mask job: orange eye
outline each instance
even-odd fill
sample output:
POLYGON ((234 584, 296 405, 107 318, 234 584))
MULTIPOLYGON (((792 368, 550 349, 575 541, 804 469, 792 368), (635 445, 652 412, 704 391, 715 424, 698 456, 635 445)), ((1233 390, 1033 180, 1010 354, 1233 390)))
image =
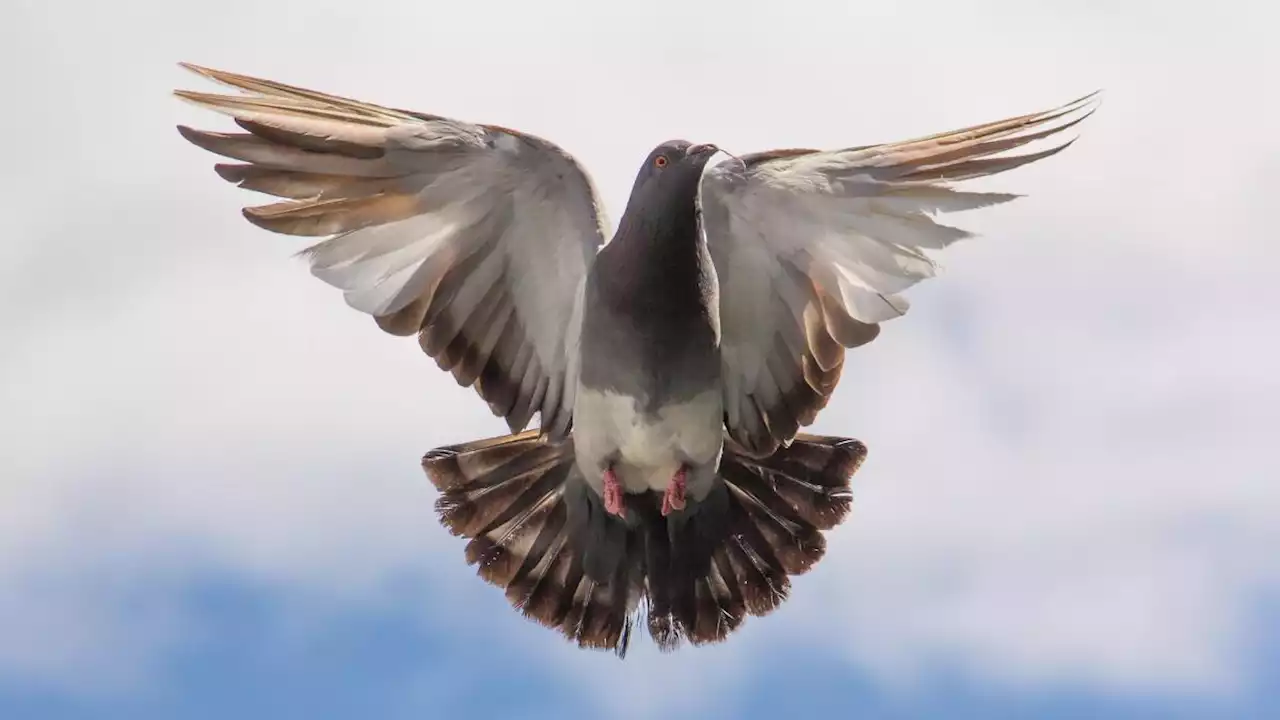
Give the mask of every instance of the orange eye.
POLYGON ((654 160, 654 165, 659 168, 665 167, 668 163, 668 158, 664 155, 658 155, 654 160))

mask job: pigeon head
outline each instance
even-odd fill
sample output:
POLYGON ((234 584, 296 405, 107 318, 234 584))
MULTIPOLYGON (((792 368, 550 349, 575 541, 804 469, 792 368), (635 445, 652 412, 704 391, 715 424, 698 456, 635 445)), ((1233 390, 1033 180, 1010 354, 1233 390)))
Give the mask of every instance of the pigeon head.
POLYGON ((710 144, 693 144, 684 140, 673 140, 662 143, 653 149, 639 170, 632 190, 631 203, 651 207, 682 203, 692 203, 696 196, 703 169, 712 156, 718 152, 718 147, 710 144))

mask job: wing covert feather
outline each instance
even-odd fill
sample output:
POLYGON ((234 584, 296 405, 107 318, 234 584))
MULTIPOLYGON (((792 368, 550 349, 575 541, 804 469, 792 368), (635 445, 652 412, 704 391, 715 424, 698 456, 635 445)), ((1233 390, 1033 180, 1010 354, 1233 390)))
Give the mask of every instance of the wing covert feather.
POLYGON ((592 179, 569 154, 546 140, 503 128, 389 108, 267 80, 185 64, 188 69, 242 93, 225 95, 179 90, 174 94, 199 106, 231 116, 244 132, 222 133, 179 127, 184 138, 208 151, 240 162, 216 164, 219 176, 241 188, 274 196, 280 201, 243 209, 247 221, 272 232, 325 239, 302 251, 315 277, 342 291, 349 306, 373 317, 381 329, 393 335, 418 335, 422 349, 461 384, 472 387, 517 432, 538 412, 542 428, 564 434, 571 422, 575 334, 566 328, 566 319, 574 315, 581 282, 608 229, 592 179))
POLYGON ((936 213, 970 210, 1008 202, 1018 195, 956 189, 950 183, 998 174, 1054 155, 1074 143, 1074 138, 1035 152, 1010 152, 1073 128, 1095 111, 1100 96, 1096 92, 1056 108, 910 140, 836 150, 775 150, 722 161, 705 174, 700 194, 704 230, 720 283, 723 370, 727 429, 735 441, 754 454, 767 455, 786 444, 826 405, 839 380, 844 351, 875 340, 881 323, 906 314, 910 305, 901 293, 939 271, 932 254, 972 234, 934 220, 936 213))

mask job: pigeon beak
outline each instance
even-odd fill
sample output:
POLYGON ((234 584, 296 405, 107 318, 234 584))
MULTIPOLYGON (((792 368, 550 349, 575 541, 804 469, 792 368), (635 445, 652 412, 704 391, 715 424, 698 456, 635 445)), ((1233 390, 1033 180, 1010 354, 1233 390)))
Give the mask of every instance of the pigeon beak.
POLYGON ((686 155, 698 157, 709 156, 719 151, 719 148, 713 144, 697 144, 689 147, 686 152, 686 155))

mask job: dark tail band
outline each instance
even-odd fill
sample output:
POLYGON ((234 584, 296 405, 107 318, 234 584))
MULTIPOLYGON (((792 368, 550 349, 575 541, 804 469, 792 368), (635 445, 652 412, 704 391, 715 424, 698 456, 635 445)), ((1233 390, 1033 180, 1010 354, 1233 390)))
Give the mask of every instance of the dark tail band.
POLYGON ((866 457, 866 446, 855 440, 805 434, 767 458, 753 458, 727 440, 720 471, 723 480, 706 500, 668 518, 660 515, 657 496, 634 498, 637 522, 631 525, 604 514, 598 498, 587 488, 574 463, 572 440, 556 443, 541 438, 536 430, 436 449, 424 456, 423 467, 442 494, 436 505, 442 523, 455 534, 469 539, 465 557, 485 580, 504 589, 511 604, 529 618, 558 630, 582 647, 611 649, 625 656, 632 624, 644 602, 650 635, 663 650, 675 649, 684 640, 696 645, 723 640, 749 615, 764 616, 786 599, 792 577, 808 571, 826 552, 823 532, 840 524, 852 508, 849 481, 866 457))

